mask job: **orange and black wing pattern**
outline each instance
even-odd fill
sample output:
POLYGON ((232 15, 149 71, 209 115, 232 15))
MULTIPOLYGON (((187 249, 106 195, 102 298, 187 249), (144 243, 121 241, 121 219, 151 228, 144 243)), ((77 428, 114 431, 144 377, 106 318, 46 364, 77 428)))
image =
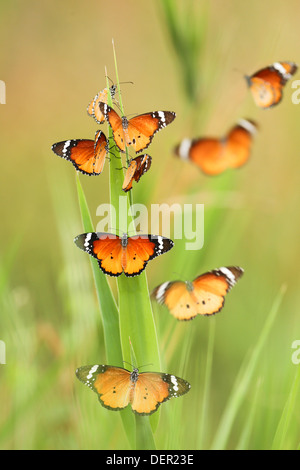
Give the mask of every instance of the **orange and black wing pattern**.
POLYGON ((92 256, 97 259, 100 268, 105 274, 116 277, 124 273, 128 277, 132 277, 138 275, 145 269, 148 262, 156 257, 169 251, 174 245, 173 241, 165 237, 152 235, 139 235, 128 237, 126 233, 122 237, 104 232, 93 232, 82 234, 76 237, 74 241, 78 247, 92 256))
POLYGON ((149 415, 153 413, 157 410, 161 403, 173 397, 178 397, 186 393, 190 390, 190 384, 186 381, 174 375, 154 372, 149 372, 139 373, 138 369, 134 369, 131 373, 127 370, 119 367, 104 365, 92 365, 80 367, 76 371, 76 375, 78 379, 97 393, 99 401, 105 408, 116 411, 125 408, 130 404, 133 412, 140 415, 149 415))
POLYGON ((253 138, 257 131, 258 127, 256 123, 251 120, 241 119, 238 124, 234 126, 226 136, 223 159, 225 160, 228 168, 239 168, 245 164, 248 160, 250 156, 253 142, 253 138))
POLYGON ((100 103, 99 106, 102 113, 112 129, 115 143, 122 152, 125 152, 126 146, 132 146, 137 154, 149 146, 155 134, 174 120, 176 116, 175 112, 165 111, 156 111, 142 114, 128 120, 125 116, 121 117, 109 106, 105 103, 100 103))
MULTIPOLYGON (((100 111, 99 104, 101 102, 107 103, 108 94, 108 90, 109 89, 105 88, 103 90, 99 92, 89 104, 87 108, 87 112, 89 116, 93 117, 98 124, 102 124, 105 122, 105 118, 102 112, 100 111)), ((113 100, 115 96, 117 87, 116 85, 112 85, 109 90, 110 90, 111 99, 113 100)))
POLYGON ((80 367, 76 371, 76 375, 81 382, 90 387, 93 391, 97 393, 100 403, 106 408, 117 411, 127 407, 130 402, 131 383, 130 378, 130 372, 125 369, 118 367, 103 365, 92 365, 80 367))
POLYGON ((107 153, 108 143, 105 135, 102 131, 98 130, 95 135, 95 140, 83 139, 76 139, 59 142, 52 145, 53 152, 59 156, 71 162, 78 171, 89 176, 102 174, 101 173, 103 169, 107 153))
POLYGON ((245 77, 256 105, 263 109, 267 109, 279 104, 282 99, 283 93, 283 88, 288 80, 296 73, 298 66, 293 62, 286 61, 284 62, 276 62, 258 71, 252 75, 245 77))
POLYGON ((201 169, 203 173, 210 176, 214 176, 222 173, 226 170, 232 168, 238 168, 245 164, 249 158, 254 134, 256 133, 257 127, 256 122, 249 120, 241 119, 238 124, 234 126, 226 136, 222 138, 213 138, 185 139, 174 149, 175 155, 184 160, 190 160, 201 169))
POLYGON ((148 154, 144 154, 130 160, 129 165, 126 172, 122 188, 124 192, 129 191, 132 187, 134 181, 138 182, 143 174, 149 170, 151 165, 152 159, 148 154))
POLYGON ((223 308, 226 294, 236 283, 243 273, 243 269, 239 267, 236 266, 232 267, 223 267, 206 273, 199 276, 192 282, 172 281, 168 281, 155 288, 152 293, 152 297, 159 303, 166 306, 172 315, 179 320, 190 320, 194 318, 198 315, 204 315, 208 316, 217 313, 223 308))

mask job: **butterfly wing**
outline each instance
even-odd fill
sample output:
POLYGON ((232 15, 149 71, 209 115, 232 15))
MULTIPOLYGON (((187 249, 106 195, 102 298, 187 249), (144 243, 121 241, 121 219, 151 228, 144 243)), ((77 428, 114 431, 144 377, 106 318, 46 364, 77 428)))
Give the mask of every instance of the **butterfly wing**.
POLYGON ((235 126, 230 131, 227 136, 226 141, 223 158, 225 159, 228 168, 237 168, 245 164, 249 158, 254 134, 256 133, 257 127, 256 123, 252 121, 243 119, 235 126))
POLYGON ((122 244, 122 239, 115 235, 107 233, 97 232, 99 233, 92 232, 82 234, 76 237, 74 241, 78 247, 92 256, 97 259, 100 269, 106 274, 113 276, 119 276, 124 272, 126 276, 130 277, 138 275, 143 271, 150 260, 170 250, 174 244, 172 240, 161 236, 147 235, 128 237, 125 247, 122 244))
POLYGON ((78 171, 88 175, 98 175, 102 171, 107 151, 107 141, 105 135, 100 131, 96 131, 95 140, 83 139, 69 140, 56 143, 52 145, 52 149, 55 154, 71 162, 78 171))
MULTIPOLYGON (((105 118, 103 114, 100 109, 99 104, 101 102, 107 103, 108 93, 107 87, 103 89, 103 90, 98 93, 90 103, 87 108, 87 112, 89 116, 93 117, 98 124, 102 124, 105 122, 105 118)), ((116 85, 112 85, 109 90, 110 90, 111 99, 113 100, 115 96, 116 90, 116 85)))
POLYGON ((100 269, 106 274, 113 276, 117 276, 121 275, 123 271, 122 264, 122 246, 120 237, 112 234, 99 232, 97 233, 91 232, 82 234, 76 237, 74 241, 78 247, 92 256, 97 259, 100 269))
POLYGON ((198 304, 198 314, 203 315, 211 315, 219 312, 223 308, 225 300, 225 296, 243 274, 243 269, 236 266, 234 267, 223 267, 209 272, 199 276, 193 281, 193 292, 198 304))
POLYGON ((152 292, 152 296, 158 303, 163 304, 167 307, 169 311, 176 319, 181 320, 190 320, 194 318, 198 314, 198 310, 197 299, 193 296, 192 292, 187 289, 187 283, 180 281, 174 281, 172 282, 166 282, 156 287, 152 292))
POLYGON ((150 169, 152 159, 149 155, 145 154, 137 157, 131 160, 128 168, 126 172, 122 188, 125 192, 129 191, 132 187, 134 179, 137 183, 139 181, 142 175, 150 169))
POLYGON ((298 67, 295 63, 286 61, 287 62, 276 62, 270 66, 263 68, 251 76, 250 77, 246 76, 247 83, 252 93, 256 105, 262 108, 266 109, 278 104, 281 100, 283 87, 286 83, 296 71, 298 67))
POLYGON ((159 408, 160 404, 173 397, 178 397, 186 393, 190 390, 190 384, 186 381, 173 375, 169 374, 151 372, 139 373, 139 375, 135 387, 131 404, 133 413, 134 412, 141 415, 149 415, 155 412, 159 408))
POLYGON ((175 119, 176 115, 174 112, 166 111, 157 111, 139 115, 127 121, 128 125, 127 130, 128 137, 127 142, 128 145, 132 145, 136 153, 140 152, 149 146, 154 136, 157 132, 171 123, 175 119))
POLYGON ((94 146, 94 160, 92 163, 92 167, 89 169, 94 172, 92 173, 88 173, 97 175, 102 173, 108 149, 108 142, 103 132, 99 130, 99 131, 96 132, 94 146))
POLYGON ((223 308, 226 294, 235 284, 244 271, 239 267, 224 267, 198 276, 192 283, 187 283, 179 281, 170 282, 166 282, 155 288, 152 294, 158 303, 166 305, 172 315, 179 320, 190 320, 199 315, 209 315, 217 313, 223 308))
POLYGON ((126 276, 130 277, 138 275, 145 269, 148 262, 156 257, 169 251, 174 245, 173 241, 165 237, 152 235, 136 235, 138 236, 129 237, 126 252, 123 252, 123 256, 122 263, 124 272, 126 276))
POLYGON ((123 152, 125 152, 125 148, 126 144, 124 132, 122 124, 122 120, 118 114, 109 106, 105 102, 100 102, 99 105, 100 112, 103 114, 106 120, 112 128, 114 140, 119 149, 123 152))
POLYGON ((130 372, 125 369, 119 367, 104 365, 90 365, 86 366, 82 366, 76 370, 76 375, 78 379, 94 391, 98 396, 101 405, 110 410, 120 410, 126 407, 129 403, 131 394, 132 394, 133 384, 130 379, 130 372))

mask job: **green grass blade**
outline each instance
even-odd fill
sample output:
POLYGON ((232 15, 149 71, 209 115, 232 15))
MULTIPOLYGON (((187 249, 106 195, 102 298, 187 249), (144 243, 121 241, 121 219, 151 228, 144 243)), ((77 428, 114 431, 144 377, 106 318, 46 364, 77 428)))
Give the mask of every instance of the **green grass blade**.
MULTIPOLYGON (((98 263, 94 258, 90 257, 95 284, 102 317, 103 326, 104 330, 105 346, 108 364, 122 366, 122 354, 119 329, 119 319, 117 306, 106 277, 99 268, 98 263)), ((79 201, 83 224, 84 232, 92 232, 94 231, 85 196, 78 175, 77 177, 77 185, 79 201)))
POLYGON ((269 315, 262 330, 258 341, 255 348, 252 353, 249 360, 242 368, 238 376, 234 387, 223 415, 214 440, 212 446, 211 446, 213 450, 220 450, 225 449, 235 418, 246 395, 261 353, 277 314, 285 291, 285 285, 280 289, 279 293, 274 302, 269 315))
MULTIPOLYGON (((123 368, 123 359, 120 336, 119 321, 119 314, 116 303, 106 277, 99 268, 98 264, 96 259, 90 257, 97 295, 100 307, 102 318, 104 333, 106 355, 107 363, 111 365, 117 365, 123 368)), ((84 230, 87 232, 92 232, 94 231, 86 199, 78 175, 77 178, 77 183, 78 195, 84 230)), ((134 419, 129 408, 124 410, 120 413, 122 418, 123 423, 128 439, 132 446, 135 441, 134 419)))
POLYGON ((289 443, 286 446, 285 444, 289 427, 294 416, 295 405, 299 399, 300 379, 300 367, 298 367, 290 393, 287 401, 282 413, 275 435, 272 445, 272 450, 281 450, 290 448, 289 443))
MULTIPOLYGON (((130 362, 132 349, 137 361, 136 367, 149 363, 153 364, 154 370, 160 370, 160 360, 156 332, 145 272, 140 275, 132 278, 128 278, 123 274, 117 279, 119 302, 119 311, 121 343, 123 356, 124 361, 130 362)), ((122 166, 120 153, 115 146, 110 153, 110 202, 114 209, 116 216, 116 220, 111 222, 120 235, 123 232, 128 232, 129 226, 133 227, 133 222, 130 210, 130 199, 128 193, 126 195, 122 190, 123 179, 124 177, 123 172, 118 169, 122 166)), ((145 446, 150 449, 155 449, 154 439, 151 428, 148 424, 149 419, 146 417, 136 417, 136 431, 137 438, 136 447, 145 446), (138 439, 143 436, 142 442, 138 439)), ((151 425, 155 430, 160 412, 156 412, 150 419, 151 425)), ((119 89, 119 83, 116 59, 114 54, 117 83, 119 89)), ((109 125, 109 141, 113 143, 112 131, 109 125)), ((120 102, 122 115, 123 111, 122 101, 120 102)))

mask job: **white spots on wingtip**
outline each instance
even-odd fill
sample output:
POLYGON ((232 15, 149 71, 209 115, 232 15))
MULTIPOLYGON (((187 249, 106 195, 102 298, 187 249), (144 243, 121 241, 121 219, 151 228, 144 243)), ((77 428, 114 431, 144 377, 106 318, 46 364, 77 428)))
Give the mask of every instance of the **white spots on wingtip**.
POLYGON ((65 158, 66 154, 67 156, 68 150, 71 144, 71 140, 67 140, 64 145, 63 150, 62 148, 62 153, 65 158))
POLYGON ((158 116, 160 117, 162 125, 165 126, 166 124, 165 113, 162 111, 158 111, 158 116))
POLYGON ((88 382, 93 376, 93 375, 97 370, 99 366, 100 365, 95 365, 90 369, 89 373, 86 378, 87 378, 88 382))
POLYGON ((90 249, 89 248, 90 241, 92 237, 92 233, 87 233, 84 241, 84 246, 86 249, 90 249))
POLYGON ((168 288, 169 282, 170 281, 166 281, 166 282, 160 285, 156 293, 156 300, 160 303, 164 302, 163 301, 164 296, 167 286, 168 288))
POLYGON ((236 282, 236 278, 234 274, 228 268, 224 267, 223 267, 218 270, 223 274, 224 274, 231 286, 233 286, 236 282))
POLYGON ((256 126, 251 122, 245 119, 240 119, 238 123, 238 124, 246 130, 251 134, 253 135, 256 134, 257 130, 256 126))
POLYGON ((273 67, 282 75, 284 79, 288 80, 292 75, 286 71, 286 70, 282 64, 278 62, 274 62, 276 63, 273 63, 273 67))
POLYGON ((158 244, 159 244, 158 248, 161 253, 164 247, 163 237, 159 236, 158 237, 158 244))
POLYGON ((170 379, 173 385, 173 389, 175 393, 174 395, 176 396, 176 391, 177 393, 179 389, 178 384, 177 378, 173 375, 172 376, 171 374, 170 379))
POLYGON ((187 138, 184 138, 180 144, 178 151, 179 157, 184 160, 189 158, 189 153, 192 142, 191 139, 187 138))

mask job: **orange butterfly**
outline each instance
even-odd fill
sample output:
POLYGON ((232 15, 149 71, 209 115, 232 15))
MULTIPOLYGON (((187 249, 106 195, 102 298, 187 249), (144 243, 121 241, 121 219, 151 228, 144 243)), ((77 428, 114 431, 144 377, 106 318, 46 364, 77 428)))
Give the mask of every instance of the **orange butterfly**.
POLYGON ((133 412, 140 415, 149 415, 155 412, 161 404, 173 397, 178 397, 186 393, 190 390, 190 384, 186 381, 174 375, 155 372, 146 372, 140 373, 136 367, 132 372, 120 367, 105 365, 89 365, 81 367, 76 370, 76 375, 79 380, 96 392, 101 405, 110 410, 120 410, 125 408, 130 404, 133 412))
POLYGON ((56 143, 52 145, 52 149, 55 154, 71 162, 77 170, 87 175, 98 175, 102 172, 108 150, 108 142, 103 132, 98 130, 95 135, 95 140, 83 139, 69 140, 56 143))
POLYGON ((252 140, 257 128, 256 123, 250 120, 241 119, 238 124, 234 126, 224 138, 211 138, 185 139, 174 149, 174 153, 182 159, 193 161, 206 175, 216 175, 221 173, 230 168, 237 168, 245 164, 250 155, 252 140))
POLYGON ((217 313, 223 308, 225 300, 225 296, 230 289, 235 285, 237 281, 243 274, 243 269, 239 267, 223 267, 218 269, 210 271, 195 278, 193 282, 172 281, 168 281, 160 285, 154 289, 151 295, 157 302, 166 306, 174 317, 179 320, 190 320, 194 318, 198 315, 211 315, 217 313))
POLYGON ((169 251, 174 245, 173 241, 165 237, 152 235, 138 235, 130 237, 125 233, 122 237, 113 234, 100 232, 96 233, 92 232, 82 234, 76 237, 74 241, 78 247, 98 260, 99 267, 104 273, 113 276, 120 276, 123 272, 128 277, 139 275, 145 269, 148 262, 156 257, 169 251))
POLYGON ((138 153, 149 146, 156 132, 165 127, 175 119, 176 115, 174 112, 166 111, 158 111, 142 114, 128 120, 125 116, 121 117, 110 107, 104 102, 99 103, 100 110, 111 127, 113 131, 114 140, 119 149, 123 152, 125 152, 125 146, 133 146, 136 153, 138 153))
POLYGON ((266 109, 278 104, 282 98, 283 88, 286 83, 297 71, 298 67, 295 63, 286 61, 287 62, 276 62, 269 66, 262 69, 250 76, 245 76, 248 85, 252 93, 256 105, 264 109, 266 109))
MULTIPOLYGON (((100 111, 99 104, 101 102, 107 103, 108 93, 108 89, 104 88, 103 90, 98 93, 90 103, 87 108, 87 112, 89 116, 93 117, 98 124, 102 124, 105 122, 105 118, 102 112, 100 111)), ((117 85, 113 84, 109 89, 111 97, 113 101, 116 93, 117 85)))
POLYGON ((144 154, 130 160, 129 164, 124 180, 122 188, 125 192, 129 191, 132 187, 133 181, 138 182, 143 174, 149 170, 151 165, 152 159, 149 155, 144 154))

